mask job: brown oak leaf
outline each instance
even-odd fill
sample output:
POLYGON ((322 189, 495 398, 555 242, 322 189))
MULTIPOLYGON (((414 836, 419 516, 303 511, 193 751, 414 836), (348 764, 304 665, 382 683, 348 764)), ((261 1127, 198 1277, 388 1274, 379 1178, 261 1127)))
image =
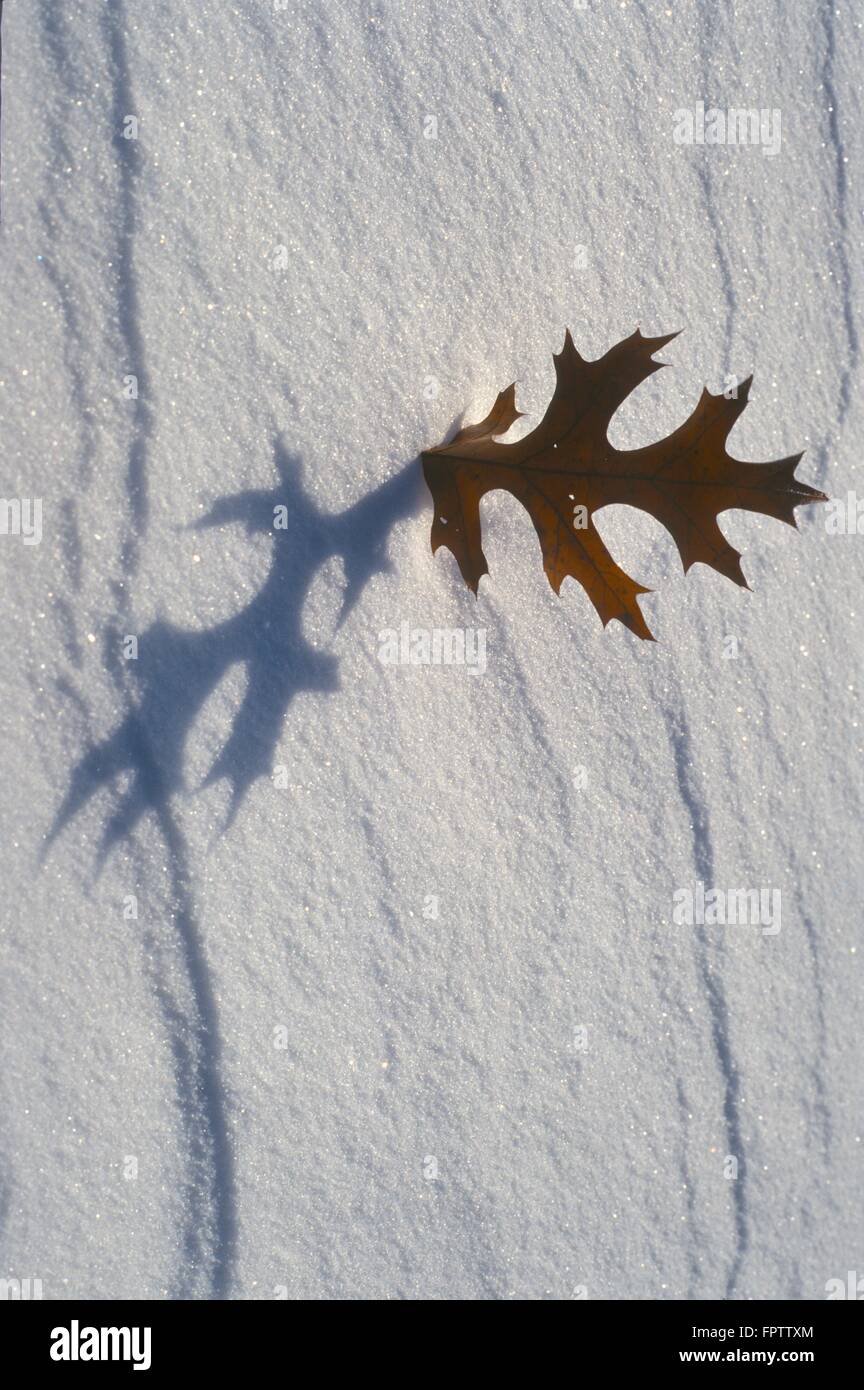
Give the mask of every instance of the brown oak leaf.
POLYGON ((664 365, 652 356, 678 334, 644 338, 639 330, 594 362, 579 355, 567 330, 562 351, 554 355, 557 380, 553 397, 539 426, 518 441, 507 444, 497 441, 522 413, 515 408, 515 383, 500 393, 485 420, 462 429, 450 442, 422 452, 423 471, 435 504, 431 538, 433 554, 441 545, 453 552, 466 583, 475 592, 488 567, 481 545, 480 500, 490 490, 503 489, 514 495, 527 509, 540 539, 545 571, 556 594, 568 575, 582 584, 605 626, 616 618, 641 638, 653 640, 636 600, 650 590, 632 580, 612 559, 592 522, 593 513, 610 503, 627 504, 650 513, 671 533, 686 571, 699 560, 746 588, 738 552, 726 541, 716 521, 719 513, 734 508, 757 512, 796 525, 795 507, 828 499, 793 476, 802 454, 759 465, 734 459, 726 451, 727 436, 746 405, 752 377, 739 385, 733 398, 704 391, 690 418, 666 439, 639 449, 620 451, 611 445, 606 434, 613 414, 637 386, 664 365))

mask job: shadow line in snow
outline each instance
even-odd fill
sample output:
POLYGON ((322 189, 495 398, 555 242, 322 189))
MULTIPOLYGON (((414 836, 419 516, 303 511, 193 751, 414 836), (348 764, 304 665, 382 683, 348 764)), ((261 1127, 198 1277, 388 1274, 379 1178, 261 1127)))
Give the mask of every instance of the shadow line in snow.
MULTIPOLYGON (((732 1262, 727 1275, 725 1298, 734 1299, 741 1268, 749 1246, 749 1221, 746 1159, 739 1113, 741 1094, 739 1074, 732 1048, 728 1007, 720 975, 712 968, 705 938, 698 932, 694 934, 696 963, 708 1010, 713 1046, 723 1085, 723 1114, 728 1154, 736 1158, 740 1164, 737 1178, 730 1183, 736 1241, 732 1262)), ((690 727, 683 711, 680 707, 676 718, 667 715, 667 727, 673 754, 679 793, 691 819, 694 862, 697 876, 707 888, 715 883, 713 845, 707 808, 693 775, 694 762, 690 727)))
POLYGON ((837 13, 832 5, 823 5, 821 12, 824 41, 824 60, 822 68, 822 84, 827 100, 828 130, 834 157, 834 180, 836 192, 835 214, 839 233, 836 252, 838 283, 842 301, 842 316, 848 351, 839 379, 838 390, 838 416, 835 427, 838 433, 842 430, 853 401, 852 384, 860 359, 860 348, 853 297, 853 278, 849 254, 850 230, 849 203, 849 182, 846 169, 848 158, 841 130, 838 93, 835 77, 837 47, 836 24, 837 13))
POLYGON ((133 90, 126 36, 128 21, 124 6, 107 5, 103 17, 105 40, 113 78, 111 116, 119 179, 116 285, 116 301, 120 333, 127 357, 123 372, 136 378, 135 394, 131 399, 131 439, 128 454, 126 483, 131 521, 124 548, 123 566, 127 574, 136 569, 139 540, 146 528, 148 513, 148 454, 153 425, 152 395, 146 361, 138 280, 134 251, 138 219, 137 182, 142 171, 143 161, 137 129, 131 134, 127 126, 137 108, 133 90))

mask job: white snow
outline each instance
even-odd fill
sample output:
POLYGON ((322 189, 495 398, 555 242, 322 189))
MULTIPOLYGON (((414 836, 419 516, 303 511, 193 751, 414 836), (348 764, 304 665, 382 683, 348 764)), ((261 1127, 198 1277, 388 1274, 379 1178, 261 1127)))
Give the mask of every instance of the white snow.
POLYGON ((654 592, 641 602, 657 644, 601 624, 580 588, 549 589, 529 517, 503 493, 483 503, 488 575, 474 600, 448 552, 429 553, 431 506, 415 459, 459 418, 478 419, 510 380, 532 424, 547 405, 565 325, 592 358, 632 332, 686 331, 660 355, 670 364, 626 402, 610 433, 621 448, 658 440, 685 419, 701 391, 756 372, 750 404, 732 436, 733 453, 758 462, 806 449, 798 477, 843 497, 861 475, 861 20, 853 4, 426 1, 29 3, 3 15, 1 496, 44 499, 42 544, 0 535, 4 591, 0 1144, 0 1278, 41 1278, 45 1298, 568 1299, 824 1298, 826 1281, 864 1268, 861 1130, 861 536, 828 534, 824 507, 799 510, 800 531, 734 512, 721 525, 743 554, 751 594, 699 566, 685 579, 670 538, 646 515, 615 507, 598 521, 615 557, 654 592), (673 924, 673 893, 693 883, 782 890, 782 930, 673 924), (378 633, 401 625, 486 629, 487 670, 381 664, 378 633), (674 111, 699 104, 782 112, 781 150, 674 143, 674 111), (44 852, 70 787, 81 797, 44 852), (288 506, 288 531, 266 533, 278 500, 288 506), (123 637, 138 636, 138 663, 124 660, 123 637))

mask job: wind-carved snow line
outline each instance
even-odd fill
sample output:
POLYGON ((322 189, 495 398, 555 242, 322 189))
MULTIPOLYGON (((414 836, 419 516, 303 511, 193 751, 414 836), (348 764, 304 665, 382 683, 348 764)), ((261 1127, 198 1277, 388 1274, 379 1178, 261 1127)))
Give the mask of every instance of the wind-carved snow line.
MULTIPOLYGON (((731 1185, 736 1245, 727 1276, 725 1298, 733 1298, 749 1242, 747 1171, 739 1114, 740 1082, 731 1042, 728 1007, 722 981, 712 969, 705 938, 697 931, 694 938, 694 955, 702 989, 708 1005, 713 1047, 723 1086, 723 1111, 728 1153, 738 1160, 739 1170, 731 1185)), ((691 731, 685 712, 683 694, 678 704, 677 724, 670 711, 665 715, 681 799, 691 818, 694 863, 698 877, 706 886, 714 884, 714 850, 706 799, 695 783, 691 731)), ((708 163, 704 158, 697 171, 713 236, 719 274, 726 305, 726 325, 724 339, 724 371, 729 374, 738 304, 708 163)), ((699 11, 699 48, 706 105, 710 70, 707 56, 714 48, 715 17, 713 9, 699 11)))
MULTIPOLYGON (((515 643, 510 636, 505 623, 501 620, 496 635, 496 640, 510 661, 510 668, 528 727, 544 759, 547 770, 551 772, 558 786, 561 810, 568 812, 570 819, 570 832, 572 836, 572 782, 561 769, 558 753, 550 739, 546 719, 533 693, 531 684, 515 643)), ((486 602, 490 611, 500 618, 497 605, 491 594, 487 593, 486 602)))
MULTIPOLYGON (((679 1162, 679 1173, 682 1187, 686 1194, 686 1204, 688 1227, 692 1233, 697 1216, 693 1177, 689 1160, 687 1137, 690 1109, 685 1089, 683 1077, 679 1075, 676 1082, 676 1102, 682 1134, 682 1144, 679 1162)), ((690 1281, 688 1292, 688 1299, 695 1299, 701 1272, 701 1268, 694 1244, 691 1241, 687 1253, 690 1281)))
MULTIPOLYGON (((170 969, 151 983, 173 1046, 177 1087, 191 1167, 186 1204, 186 1268, 193 1271, 209 1261, 211 1297, 221 1299, 230 1295, 236 1234, 236 1208, 233 1151, 226 1111, 218 1012, 194 901, 185 837, 172 811, 169 794, 159 795, 162 772, 146 730, 137 716, 135 694, 122 679, 118 665, 114 672, 126 703, 128 736, 135 745, 138 774, 153 790, 151 802, 165 847, 175 913, 176 942, 190 991, 191 1009, 183 1010, 170 989, 170 969)), ((138 138, 123 138, 124 122, 137 115, 125 31, 128 17, 125 4, 104 7, 103 29, 114 78, 111 121, 120 185, 116 275, 118 319, 126 353, 125 372, 136 378, 136 390, 132 399, 126 482, 130 518, 121 554, 122 581, 114 587, 118 602, 117 618, 124 630, 134 630, 134 624, 123 621, 129 613, 132 581, 138 571, 140 547, 148 522, 148 466, 154 414, 141 319, 142 315, 135 255, 138 214, 138 185, 143 160, 138 138)))
MULTIPOLYGON (((731 1265, 727 1275, 725 1298, 734 1298, 740 1271, 749 1246, 749 1226, 746 1161, 739 1116, 740 1088, 738 1069, 732 1048, 728 1007, 722 982, 712 969, 704 936, 697 932, 694 937, 694 955, 701 984, 708 1006, 713 1046, 723 1085, 723 1111, 728 1153, 739 1161, 739 1172, 731 1185, 736 1243, 731 1265)), ((681 703, 676 716, 666 713, 667 730, 673 754, 679 793, 691 820, 694 862, 698 878, 707 886, 714 884, 714 850, 706 802, 695 782, 690 727, 681 703)))
MULTIPOLYGON (((0 174, 2 174, 2 137, 3 133, 2 120, 2 36, 3 4, 4 0, 0 0, 0 174)), ((2 217, 2 207, 0 207, 0 217, 2 217)))
MULTIPOLYGON (((217 1008, 195 912, 185 840, 166 797, 153 794, 152 803, 165 848, 171 896, 174 906, 172 948, 147 968, 149 989, 162 1015, 173 1058, 179 1107, 186 1133, 190 1169, 186 1202, 185 1268, 178 1272, 177 1297, 202 1293, 185 1286, 206 1268, 210 1297, 225 1298, 230 1291, 236 1229, 233 1160, 222 1078, 217 1008), (188 1003, 179 999, 172 983, 172 963, 178 960, 188 986, 188 1003)), ((139 141, 123 137, 125 119, 136 114, 125 32, 127 17, 125 4, 105 5, 100 25, 105 65, 114 80, 105 124, 117 155, 119 224, 114 238, 113 273, 123 359, 119 376, 135 376, 138 390, 128 401, 130 417, 126 481, 129 517, 121 551, 121 576, 112 586, 118 608, 105 636, 106 665, 123 698, 127 741, 134 743, 138 777, 153 788, 162 776, 147 733, 137 714, 137 701, 115 655, 120 633, 132 631, 130 592, 147 523, 147 464, 154 417, 144 344, 134 246, 138 215, 138 184, 142 158, 139 141)), ((44 46, 70 102, 75 91, 69 18, 53 4, 43 4, 40 15, 44 46)), ((59 298, 66 328, 84 349, 84 333, 54 261, 44 267, 59 298)), ((75 367, 71 374, 74 400, 81 414, 84 445, 92 442, 83 373, 75 367)), ((72 149, 60 121, 55 144, 67 167, 77 167, 77 152, 72 149)), ((40 208, 48 231, 50 218, 46 201, 40 208)), ((85 462, 80 479, 83 487, 90 481, 85 462)))
POLYGON ((106 5, 103 12, 103 25, 111 68, 115 76, 112 95, 111 128, 118 158, 119 190, 119 221, 116 276, 118 317, 127 357, 124 374, 134 375, 137 383, 136 393, 130 402, 132 418, 126 482, 131 520, 123 550, 123 567, 128 580, 137 570, 139 547, 148 519, 147 469, 149 446, 153 423, 153 410, 141 323, 141 311, 134 248, 138 216, 137 186, 142 166, 139 138, 124 138, 124 122, 136 114, 125 34, 126 4, 106 5))
MULTIPOLYGON (((222 1050, 218 1011, 202 939, 195 915, 186 841, 166 802, 157 812, 156 819, 168 852, 176 932, 175 939, 194 1000, 194 1018, 178 1008, 176 998, 168 992, 169 970, 153 983, 166 1024, 171 1026, 178 1094, 194 1102, 183 1114, 190 1162, 187 1196, 186 1267, 179 1272, 181 1282, 210 1261, 209 1283, 212 1298, 228 1298, 231 1288, 237 1229, 234 1156, 222 1072, 222 1050)), ((178 1288, 177 1297, 191 1296, 178 1288)))
MULTIPOLYGON (((697 165, 697 175, 702 191, 713 236, 719 274, 726 303, 726 325, 724 341, 724 367, 726 374, 730 372, 731 352, 738 305, 730 263, 723 241, 722 230, 714 193, 714 186, 709 167, 711 148, 706 145, 702 151, 702 162, 697 165)), ((706 105, 708 105, 708 87, 710 68, 706 55, 716 50, 715 35, 714 5, 698 9, 699 49, 702 72, 702 82, 706 105)), ((727 25, 731 26, 732 22, 727 6, 727 25)))
POLYGON ((819 949, 819 936, 814 921, 808 912, 802 911, 801 917, 811 959, 812 977, 815 999, 816 1027, 816 1048, 811 1064, 811 1075, 815 1093, 814 1110, 819 1122, 823 1159, 828 1160, 833 1140, 833 1126, 825 1079, 828 1037, 822 956, 819 949))
POLYGON ((720 223, 717 211, 712 180, 705 163, 697 171, 714 240, 715 253, 722 287, 726 303, 726 324, 724 336, 724 369, 729 374, 730 368, 735 319, 737 314, 737 301, 730 263, 723 244, 720 223))
MULTIPOLYGON (((50 249, 65 218, 65 208, 58 190, 63 188, 63 179, 56 176, 74 168, 76 155, 64 119, 52 121, 48 145, 54 152, 54 162, 45 166, 47 186, 43 195, 35 200, 43 235, 38 261, 56 297, 64 329, 63 357, 69 378, 71 402, 78 417, 80 442, 77 475, 74 490, 63 498, 58 509, 64 520, 64 540, 62 559, 69 573, 70 583, 76 594, 80 588, 80 550, 77 515, 81 496, 89 491, 92 479, 92 459, 96 453, 97 437, 82 361, 87 348, 87 338, 76 303, 76 297, 50 249)), ((74 69, 66 34, 66 20, 53 4, 43 3, 41 38, 55 79, 67 102, 73 101, 76 91, 74 69)), ((56 597, 57 606, 64 608, 61 621, 61 639, 75 665, 80 667, 80 644, 77 637, 78 621, 74 609, 56 597)))
POLYGON ((833 5, 825 4, 821 11, 825 45, 825 52, 822 74, 823 85, 828 101, 828 123, 830 138, 835 154, 835 184, 837 196, 836 216, 840 234, 837 255, 842 304, 843 322, 849 350, 849 355, 840 377, 839 392, 840 402, 836 429, 840 433, 852 404, 852 381, 860 360, 860 346, 852 301, 852 275, 849 262, 848 244, 849 240, 848 191, 845 147, 840 131, 837 93, 834 75, 836 57, 835 10, 833 5))
MULTIPOLYGON (((801 868, 792 847, 788 847, 789 881, 794 884, 799 904, 799 918, 810 955, 810 978, 813 989, 815 1022, 813 1055, 810 1062, 810 1074, 814 1092, 813 1111, 820 1135, 822 1161, 828 1162, 833 1140, 833 1126, 826 1082, 826 1070, 828 1066, 828 1013, 825 998, 824 963, 820 949, 820 935, 810 911, 807 907, 801 868)), ((760 698, 761 720, 770 745, 774 750, 783 779, 794 776, 783 751, 783 742, 774 725, 774 706, 763 689, 754 684, 754 693, 760 698)))

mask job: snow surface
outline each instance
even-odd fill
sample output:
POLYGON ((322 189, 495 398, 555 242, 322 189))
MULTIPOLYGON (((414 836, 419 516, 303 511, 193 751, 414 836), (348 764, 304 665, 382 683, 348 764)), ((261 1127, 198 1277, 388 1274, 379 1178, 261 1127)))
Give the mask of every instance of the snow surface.
POLYGON ((0 536, 5 628, 2 709, 3 968, 0 1091, 0 1276, 42 1279, 44 1296, 345 1299, 824 1298, 826 1281, 863 1269, 859 705, 863 539, 827 534, 824 508, 799 511, 800 532, 738 512, 723 518, 754 592, 698 567, 684 580, 671 539, 646 515, 614 507, 599 524, 627 571, 656 590, 641 603, 657 644, 601 623, 576 585, 550 592, 529 517, 503 493, 483 503, 489 573, 475 601, 447 552, 429 553, 430 504, 415 460, 462 416, 476 420, 511 379, 533 424, 547 404, 565 324, 588 357, 630 333, 686 330, 615 419, 612 441, 628 448, 660 438, 685 419, 702 389, 756 372, 751 402, 731 439, 737 456, 760 461, 807 449, 798 476, 839 496, 856 485, 861 435, 861 18, 855 4, 542 2, 325 3, 10 0, 3 18, 2 495, 45 499, 42 544, 0 536), (673 925, 673 892, 700 880, 708 886, 781 888, 782 931, 673 925), (378 632, 401 625, 486 628, 487 672, 381 664, 378 632), (673 111, 699 103, 781 110, 781 151, 674 143, 673 111), (274 499, 288 506, 288 530, 268 533, 274 499), (124 636, 139 636, 138 663, 122 659, 124 636))

